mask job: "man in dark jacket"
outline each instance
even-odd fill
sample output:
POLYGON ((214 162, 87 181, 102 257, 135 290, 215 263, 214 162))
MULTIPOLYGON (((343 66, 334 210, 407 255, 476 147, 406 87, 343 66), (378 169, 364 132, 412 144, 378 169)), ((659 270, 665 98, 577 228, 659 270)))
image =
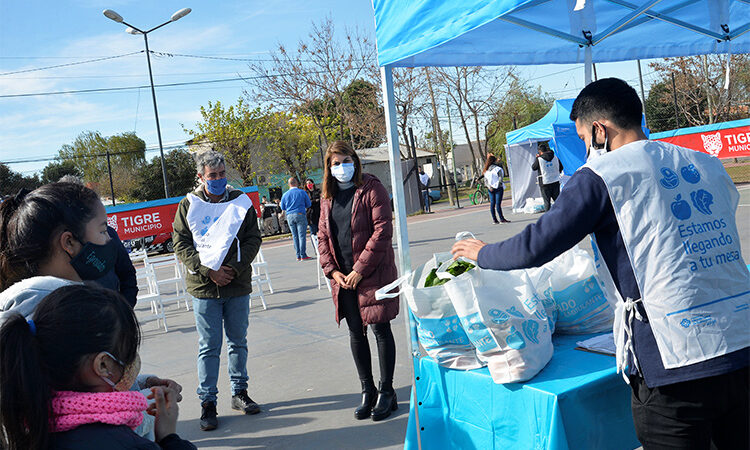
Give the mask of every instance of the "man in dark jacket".
POLYGON ((198 368, 199 386, 197 391, 202 407, 200 426, 202 430, 213 430, 218 426, 216 404, 218 391, 217 383, 223 332, 227 335, 228 367, 233 393, 231 407, 250 415, 260 412, 260 407, 248 395, 247 354, 247 336, 249 305, 249 295, 252 290, 252 262, 260 249, 261 241, 256 212, 250 200, 243 192, 227 187, 224 158, 219 152, 209 151, 197 156, 197 173, 202 185, 180 202, 173 225, 174 251, 189 271, 186 277, 187 290, 194 298, 194 311, 199 339, 198 368))
POLYGON ((532 165, 532 170, 538 171, 538 181, 544 204, 544 212, 548 211, 550 207, 551 201, 556 201, 560 191, 560 175, 564 167, 546 142, 538 142, 538 150, 537 157, 532 165))
POLYGON ((138 288, 136 276, 136 272, 128 253, 117 233, 112 227, 108 226, 107 231, 110 237, 117 249, 117 253, 114 268, 102 277, 94 281, 104 287, 120 293, 127 300, 131 307, 135 307, 137 300, 138 288))

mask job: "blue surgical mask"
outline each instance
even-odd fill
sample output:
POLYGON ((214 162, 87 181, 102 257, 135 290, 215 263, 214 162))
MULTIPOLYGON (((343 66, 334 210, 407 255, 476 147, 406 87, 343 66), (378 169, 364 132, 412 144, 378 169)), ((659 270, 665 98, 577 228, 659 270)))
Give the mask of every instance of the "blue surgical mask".
POLYGON ((210 180, 205 180, 206 188, 210 194, 218 196, 223 195, 226 190, 227 182, 227 178, 220 178, 222 179, 210 180))
POLYGON ((331 174, 341 183, 346 183, 352 180, 355 170, 353 163, 343 163, 339 165, 331 167, 331 174))

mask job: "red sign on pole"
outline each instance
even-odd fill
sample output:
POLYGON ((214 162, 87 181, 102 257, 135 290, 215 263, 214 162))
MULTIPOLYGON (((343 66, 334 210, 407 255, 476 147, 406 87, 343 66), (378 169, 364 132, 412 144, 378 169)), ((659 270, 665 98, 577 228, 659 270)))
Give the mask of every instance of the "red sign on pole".
MULTIPOLYGON (((179 198, 172 203, 155 206, 148 206, 150 202, 144 202, 142 207, 138 207, 139 204, 132 205, 132 209, 109 213, 107 221, 109 226, 116 230, 121 240, 126 240, 172 232, 172 226, 180 200, 179 198)), ((260 215, 259 206, 259 195, 257 191, 245 193, 251 199, 256 210, 256 214, 260 215)))
POLYGON ((750 156, 750 126, 740 126, 742 127, 731 128, 701 133, 695 133, 656 139, 683 147, 710 154, 720 159, 750 156))

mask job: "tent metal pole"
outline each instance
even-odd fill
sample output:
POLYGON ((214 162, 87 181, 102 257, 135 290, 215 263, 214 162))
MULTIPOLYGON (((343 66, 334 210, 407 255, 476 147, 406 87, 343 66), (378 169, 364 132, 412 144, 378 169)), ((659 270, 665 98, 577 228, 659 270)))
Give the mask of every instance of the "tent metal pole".
POLYGON ((646 104, 645 106, 646 99, 644 91, 644 86, 641 65, 641 60, 639 59, 638 58, 637 63, 638 71, 640 84, 640 88, 642 104, 642 108, 644 116, 644 120, 647 127, 648 126, 647 122, 646 113, 646 104))
MULTIPOLYGON (((386 131, 389 154, 389 164, 391 179, 393 202, 395 213, 395 231, 398 254, 399 271, 402 276, 412 270, 410 255, 405 205, 405 200, 400 152, 392 69, 391 65, 380 67, 384 110, 386 122, 386 131)), ((413 348, 413 342, 417 342, 416 331, 416 326, 413 322, 409 309, 405 301, 401 298, 402 306, 401 310, 406 312, 405 325, 407 329, 407 343, 409 355, 412 359, 416 378, 419 364, 416 360, 419 348, 413 348)), ((421 439, 416 379, 412 380, 413 403, 415 414, 415 423, 418 448, 421 450, 421 439)))
POLYGON ((592 70, 593 66, 592 57, 592 51, 591 46, 587 45, 585 48, 585 85, 591 84, 592 80, 592 70))
POLYGON ((392 191, 394 206, 396 228, 395 233, 399 258, 399 268, 402 275, 411 270, 411 265, 404 199, 403 180, 401 161, 393 84, 392 70, 390 66, 381 67, 381 79, 386 120, 386 127, 389 155, 389 166, 391 174, 392 191))

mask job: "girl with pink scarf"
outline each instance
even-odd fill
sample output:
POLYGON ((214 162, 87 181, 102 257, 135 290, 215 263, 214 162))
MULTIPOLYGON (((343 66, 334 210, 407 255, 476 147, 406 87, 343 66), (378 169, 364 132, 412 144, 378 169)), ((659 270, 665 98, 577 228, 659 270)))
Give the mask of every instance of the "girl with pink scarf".
POLYGON ((138 353, 140 330, 132 309, 120 295, 110 290, 77 284, 58 288, 38 304, 32 320, 16 314, 9 317, 0 328, 0 424, 2 428, 2 447, 9 450, 24 449, 95 449, 111 447, 139 449, 195 449, 194 445, 175 434, 178 413, 177 392, 165 386, 154 387, 149 397, 156 401, 150 406, 143 393, 127 390, 132 386, 140 368, 138 353), (155 442, 142 438, 133 431, 143 420, 144 410, 155 417, 155 442))

